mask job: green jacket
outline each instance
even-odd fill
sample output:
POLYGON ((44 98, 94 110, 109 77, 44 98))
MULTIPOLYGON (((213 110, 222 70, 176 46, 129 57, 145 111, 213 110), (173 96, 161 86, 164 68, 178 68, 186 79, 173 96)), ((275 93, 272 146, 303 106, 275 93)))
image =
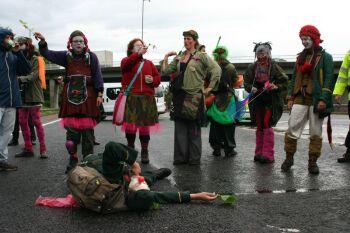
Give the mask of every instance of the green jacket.
POLYGON ((41 84, 41 81, 39 77, 38 64, 38 57, 35 55, 31 58, 32 70, 30 74, 26 76, 22 76, 18 77, 19 80, 26 85, 24 92, 24 99, 23 106, 27 105, 44 103, 44 96, 41 84))
MULTIPOLYGON (((272 117, 270 118, 270 122, 271 126, 275 126, 281 117, 282 116, 285 100, 288 83, 288 77, 279 65, 275 62, 271 60, 271 67, 270 80, 269 78, 270 83, 274 83, 279 89, 268 91, 272 96, 272 117)), ((244 86, 246 91, 250 93, 252 89, 255 78, 255 72, 257 64, 256 62, 249 65, 245 73, 244 78, 244 86)), ((256 101, 252 101, 249 105, 250 112, 252 121, 255 122, 256 110, 256 101)))
POLYGON ((224 76, 228 79, 226 80, 230 80, 231 84, 231 88, 233 88, 233 86, 235 83, 238 77, 238 75, 235 66, 226 59, 223 59, 220 64, 219 64, 221 68, 223 73, 221 79, 224 76))
MULTIPOLYGON (((210 75, 210 82, 209 87, 215 89, 220 79, 221 73, 221 69, 219 65, 205 53, 200 52, 196 50, 192 55, 191 61, 189 62, 187 67, 184 73, 183 90, 190 94, 195 94, 199 92, 199 91, 203 91, 204 83, 207 73, 210 75)), ((161 73, 164 75, 169 75, 175 73, 180 73, 180 61, 182 61, 186 53, 182 53, 177 56, 174 59, 169 65, 165 63, 166 67, 164 70, 162 68, 161 73)))
MULTIPOLYGON (((312 96, 313 100, 314 112, 318 112, 318 104, 321 100, 325 102, 327 107, 325 111, 319 112, 320 117, 324 117, 329 115, 333 109, 333 104, 332 95, 335 83, 333 59, 331 55, 325 51, 321 46, 317 55, 319 57, 313 73, 313 89, 312 96)), ((295 64, 293 75, 288 87, 288 98, 292 98, 296 94, 294 89, 296 81, 297 71, 297 67, 295 64)))
MULTIPOLYGON (((336 95, 343 95, 346 89, 350 87, 350 51, 348 51, 344 58, 341 66, 339 71, 338 78, 336 82, 336 83, 333 94, 336 95)), ((348 94, 348 99, 350 102, 350 91, 348 94)))

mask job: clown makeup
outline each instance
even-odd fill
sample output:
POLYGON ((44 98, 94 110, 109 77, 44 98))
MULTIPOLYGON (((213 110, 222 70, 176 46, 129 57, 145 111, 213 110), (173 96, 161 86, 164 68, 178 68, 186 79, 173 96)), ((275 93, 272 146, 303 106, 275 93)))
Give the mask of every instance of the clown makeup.
POLYGON ((82 53, 83 49, 86 47, 84 39, 82 36, 76 36, 72 38, 72 47, 75 53, 76 52, 78 54, 82 53))
POLYGON ((312 39, 308 36, 302 36, 300 37, 303 45, 306 49, 308 49, 312 48, 313 44, 313 43, 312 39))
POLYGON ((260 61, 266 60, 268 57, 268 52, 264 49, 259 49, 256 53, 257 59, 260 61))
POLYGON ((139 40, 135 42, 133 46, 135 46, 133 48, 133 52, 139 52, 139 50, 145 45, 139 40))

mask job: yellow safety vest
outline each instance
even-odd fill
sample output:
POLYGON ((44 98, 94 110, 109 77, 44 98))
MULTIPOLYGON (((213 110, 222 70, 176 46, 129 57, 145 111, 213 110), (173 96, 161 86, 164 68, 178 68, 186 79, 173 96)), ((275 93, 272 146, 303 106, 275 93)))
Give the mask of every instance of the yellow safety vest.
MULTIPOLYGON (((350 87, 350 51, 348 51, 348 52, 345 56, 341 66, 339 72, 336 84, 334 90, 333 94, 336 95, 340 95, 342 96, 347 88, 350 87)), ((350 100, 350 91, 348 95, 348 100, 350 100)))

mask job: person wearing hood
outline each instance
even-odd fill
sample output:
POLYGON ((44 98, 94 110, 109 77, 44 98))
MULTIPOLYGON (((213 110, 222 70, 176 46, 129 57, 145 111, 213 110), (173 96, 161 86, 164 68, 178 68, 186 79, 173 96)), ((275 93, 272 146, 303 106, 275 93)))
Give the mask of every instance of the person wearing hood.
POLYGON ((22 106, 17 76, 26 75, 31 71, 31 65, 20 49, 18 44, 13 39, 14 35, 12 31, 4 28, 0 28, 0 170, 9 171, 17 170, 17 166, 12 165, 8 163, 8 144, 11 138, 11 132, 13 131, 16 117, 16 108, 22 106))
POLYGON ((251 117, 257 126, 256 131, 256 143, 254 161, 264 164, 267 163, 272 163, 275 161, 274 156, 274 131, 272 127, 276 125, 282 115, 283 111, 285 95, 288 80, 287 76, 280 66, 276 62, 272 60, 271 53, 272 48, 269 42, 263 43, 256 43, 253 51, 254 51, 257 61, 249 65, 244 76, 244 86, 246 91, 253 94, 250 100, 249 106, 251 117))
POLYGON ((21 128, 23 137, 25 143, 25 147, 23 151, 15 155, 15 157, 30 157, 34 156, 32 145, 31 131, 28 122, 31 117, 32 122, 36 129, 40 145, 40 158, 43 159, 47 158, 46 151, 45 135, 43 126, 41 120, 41 114, 40 110, 42 105, 44 102, 44 98, 43 89, 46 89, 45 64, 44 60, 35 49, 34 45, 32 43, 32 39, 25 37, 20 37, 15 40, 19 43, 21 49, 26 56, 28 60, 30 60, 32 64, 32 71, 29 75, 25 76, 19 76, 18 79, 22 83, 23 87, 22 107, 18 110, 19 120, 19 124, 21 128))
POLYGON ((127 57, 123 58, 121 62, 122 82, 122 92, 131 89, 126 101, 124 120, 121 129, 125 134, 127 140, 128 146, 134 148, 135 146, 136 133, 138 132, 141 145, 141 161, 145 164, 149 163, 149 153, 148 149, 150 138, 150 134, 159 131, 160 127, 155 96, 155 88, 158 87, 161 81, 161 77, 156 67, 151 61, 144 58, 148 48, 142 40, 137 37, 129 42, 127 49, 127 57))
POLYGON ((235 138, 235 119, 230 116, 227 110, 231 104, 235 104, 234 85, 238 77, 238 75, 234 65, 230 63, 227 59, 228 55, 228 49, 223 46, 217 46, 213 52, 214 59, 220 66, 222 71, 220 80, 219 85, 217 91, 212 92, 214 97, 215 95, 215 99, 209 108, 207 112, 210 122, 209 142, 213 150, 213 156, 221 156, 221 149, 223 146, 226 157, 234 157, 237 153, 235 150, 236 145, 235 138))
POLYGON ((138 153, 135 149, 125 145, 111 141, 106 144, 103 153, 89 155, 82 160, 87 166, 95 169, 105 177, 110 183, 122 185, 125 187, 126 191, 125 203, 129 210, 136 211, 145 211, 151 209, 154 204, 177 204, 188 203, 195 200, 199 200, 208 202, 216 200, 219 194, 207 192, 191 193, 187 191, 169 191, 161 192, 153 191, 151 186, 158 181, 167 177, 171 174, 171 170, 167 168, 162 168, 155 170, 143 171, 137 161, 138 153))
POLYGON ((83 157, 93 153, 94 139, 93 130, 97 123, 96 120, 100 113, 98 106, 102 105, 103 90, 104 90, 101 70, 98 58, 95 53, 91 52, 88 46, 88 41, 85 35, 81 31, 77 30, 71 33, 68 39, 67 46, 67 50, 63 51, 55 51, 49 50, 44 36, 38 32, 34 34, 35 38, 40 40, 39 44, 40 54, 50 61, 66 68, 66 76, 64 80, 64 89, 61 96, 62 100, 60 105, 59 118, 61 118, 61 123, 66 130, 66 147, 70 157, 66 172, 75 167, 78 162, 77 146, 81 138, 82 146, 82 151, 83 157))
POLYGON ((291 111, 290 117, 288 123, 288 129, 285 135, 285 146, 286 158, 281 167, 282 171, 286 172, 290 170, 294 163, 294 155, 297 149, 297 141, 300 137, 308 121, 309 121, 309 131, 310 136, 308 168, 309 173, 314 174, 319 174, 319 168, 317 164, 317 160, 321 154, 322 142, 322 128, 324 117, 329 116, 333 109, 332 94, 335 83, 333 61, 332 56, 323 49, 319 44, 323 42, 320 38, 321 34, 315 26, 310 25, 306 25, 299 31, 299 36, 305 49, 298 55, 292 79, 288 88, 288 107, 291 111))

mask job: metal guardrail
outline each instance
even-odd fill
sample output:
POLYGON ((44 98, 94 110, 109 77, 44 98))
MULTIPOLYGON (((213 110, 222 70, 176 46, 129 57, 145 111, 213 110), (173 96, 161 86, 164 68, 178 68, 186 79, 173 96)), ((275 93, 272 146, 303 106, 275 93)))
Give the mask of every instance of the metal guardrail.
MULTIPOLYGON (((253 56, 229 56, 227 59, 233 63, 250 63, 254 61, 255 57, 253 56)), ((275 54, 274 59, 279 62, 295 62, 296 60, 297 55, 276 55, 275 54)), ((49 63, 47 64, 46 65, 46 70, 53 70, 62 69, 64 68, 55 64, 49 63)), ((334 62, 335 61, 342 61, 345 55, 346 54, 332 54, 334 62)), ((102 68, 107 67, 119 67, 121 62, 121 60, 114 60, 112 66, 110 65, 101 65, 102 68)), ((161 59, 151 59, 154 64, 157 65, 163 60, 161 59)))

